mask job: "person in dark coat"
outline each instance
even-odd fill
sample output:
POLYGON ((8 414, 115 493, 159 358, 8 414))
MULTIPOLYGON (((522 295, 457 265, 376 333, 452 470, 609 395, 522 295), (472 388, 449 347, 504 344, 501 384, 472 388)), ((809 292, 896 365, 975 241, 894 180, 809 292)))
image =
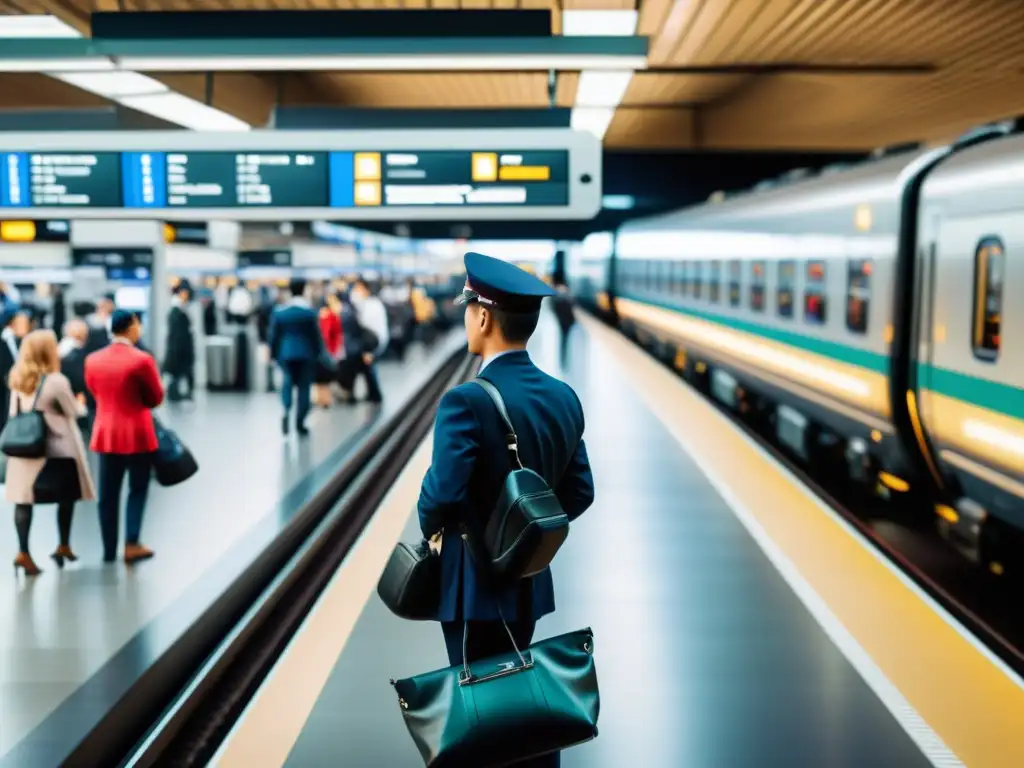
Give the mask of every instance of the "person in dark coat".
POLYGON ((168 332, 163 370, 170 378, 167 389, 167 401, 192 400, 194 395, 195 344, 192 326, 192 321, 187 309, 192 296, 191 286, 183 280, 174 290, 171 307, 168 316, 168 332), (185 387, 183 393, 182 383, 185 387))
POLYGON ((17 360, 21 339, 31 331, 31 320, 27 314, 19 310, 9 310, 3 314, 2 319, 3 329, 0 333, 0 431, 6 425, 10 400, 10 392, 8 384, 8 377, 17 360))
MULTIPOLYGON (((484 388, 470 381, 449 390, 439 403, 434 431, 432 463, 424 479, 418 503, 419 524, 425 538, 440 542, 442 579, 438 614, 451 666, 462 665, 466 635, 465 655, 469 663, 510 651, 510 633, 522 650, 531 644, 537 620, 555 609, 551 569, 509 585, 497 585, 485 580, 468 553, 460 529, 482 530, 502 491, 509 469, 505 424, 484 388)), ((538 473, 552 489, 570 520, 575 520, 592 505, 594 497, 593 479, 583 438, 584 416, 580 400, 568 385, 541 371, 531 360, 525 347, 539 320, 542 299, 555 293, 544 282, 509 263, 471 252, 465 256, 467 282, 459 302, 466 304, 465 321, 469 351, 484 358, 478 376, 492 384, 501 393, 518 439, 518 454, 524 467, 538 473)), ((515 765, 534 768, 559 766, 558 753, 515 765)))
POLYGON ((284 413, 282 420, 282 432, 287 435, 290 428, 290 418, 293 402, 293 395, 297 393, 296 422, 297 433, 302 437, 309 433, 305 422, 310 409, 310 396, 317 362, 325 353, 317 316, 305 296, 306 282, 301 279, 291 279, 290 284, 291 299, 288 304, 278 307, 273 314, 269 331, 270 357, 281 367, 283 375, 282 402, 284 413))

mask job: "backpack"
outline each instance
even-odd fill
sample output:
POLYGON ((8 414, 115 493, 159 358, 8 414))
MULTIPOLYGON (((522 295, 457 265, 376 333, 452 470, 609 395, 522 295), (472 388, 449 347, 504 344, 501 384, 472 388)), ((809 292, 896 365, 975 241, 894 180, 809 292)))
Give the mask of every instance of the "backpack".
POLYGON ((507 429, 506 442, 511 467, 497 502, 489 517, 481 535, 477 536, 477 550, 486 560, 492 575, 503 581, 512 581, 534 576, 548 567, 569 533, 569 520, 554 492, 540 475, 522 465, 518 452, 518 440, 501 394, 493 384, 478 377, 474 382, 485 390, 497 409, 507 429))

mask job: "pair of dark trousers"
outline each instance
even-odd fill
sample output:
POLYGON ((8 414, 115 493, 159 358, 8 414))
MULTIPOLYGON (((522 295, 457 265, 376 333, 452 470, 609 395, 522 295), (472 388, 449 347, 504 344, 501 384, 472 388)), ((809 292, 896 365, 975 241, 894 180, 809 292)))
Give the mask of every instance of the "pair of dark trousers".
MULTIPOLYGON (((468 629, 466 657, 470 663, 513 651, 512 644, 504 625, 499 621, 470 621, 468 629)), ((442 628, 450 665, 455 666, 463 664, 463 645, 464 623, 459 622, 442 622, 442 628)), ((509 622, 508 624, 519 650, 524 651, 531 644, 536 625, 534 620, 509 622)), ((560 753, 553 753, 513 764, 517 768, 557 768, 560 764, 560 753)))
POLYGON ((375 362, 367 363, 361 356, 357 356, 353 362, 354 366, 353 379, 353 388, 355 379, 361 374, 365 377, 367 388, 367 400, 370 402, 380 402, 382 399, 382 393, 380 388, 375 365, 375 362))
POLYGON ((311 361, 299 360, 301 361, 282 361, 281 366, 283 377, 281 397, 286 417, 290 414, 293 404, 293 388, 298 390, 297 400, 296 423, 303 426, 310 410, 310 398, 315 366, 311 361))
POLYGON ((125 544, 138 544, 149 489, 153 457, 151 453, 137 454, 101 454, 99 458, 99 495, 98 506, 105 561, 112 562, 116 556, 119 534, 120 500, 124 477, 128 475, 128 493, 125 520, 125 544))

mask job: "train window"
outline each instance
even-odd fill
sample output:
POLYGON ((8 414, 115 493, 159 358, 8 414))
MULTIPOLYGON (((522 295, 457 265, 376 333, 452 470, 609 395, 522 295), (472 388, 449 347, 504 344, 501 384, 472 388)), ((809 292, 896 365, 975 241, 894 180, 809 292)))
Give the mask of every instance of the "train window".
POLYGON ((690 288, 691 262, 685 260, 682 265, 680 292, 684 297, 689 295, 690 288))
POLYGON ((741 300, 741 262, 737 260, 733 260, 729 262, 729 306, 736 307, 740 306, 741 300))
POLYGON ((826 274, 825 263, 821 261, 808 261, 806 271, 806 287, 804 297, 804 321, 820 325, 825 323, 827 318, 827 302, 825 280, 826 274))
POLYGON ((720 301, 721 274, 721 262, 713 259, 710 263, 709 290, 709 300, 716 303, 720 301))
POLYGON ((780 317, 793 318, 794 293, 796 276, 796 262, 791 259, 778 262, 777 312, 780 317))
POLYGON ((766 262, 759 260, 751 263, 750 305, 752 310, 759 312, 765 312, 765 284, 766 262))
POLYGON ((861 334, 866 334, 868 327, 868 317, 870 302, 870 281, 873 268, 873 261, 864 259, 856 259, 848 261, 848 280, 846 318, 847 327, 850 331, 861 334))
POLYGON ((704 269, 705 263, 702 261, 696 261, 693 265, 693 270, 691 284, 691 293, 693 297, 698 299, 702 297, 702 293, 704 278, 704 269))
POLYGON ((972 339, 972 346, 975 357, 992 363, 998 358, 1001 342, 1001 323, 1004 275, 1005 267, 1005 253, 1002 241, 995 237, 986 237, 979 242, 975 256, 974 317, 972 339))

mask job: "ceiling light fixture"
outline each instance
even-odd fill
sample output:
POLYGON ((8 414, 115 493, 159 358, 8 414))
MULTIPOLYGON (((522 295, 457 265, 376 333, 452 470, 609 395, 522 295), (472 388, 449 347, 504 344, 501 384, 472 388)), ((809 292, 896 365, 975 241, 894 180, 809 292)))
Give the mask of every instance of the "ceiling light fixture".
POLYGON ((458 54, 436 55, 417 54, 401 55, 346 55, 311 56, 202 56, 162 57, 133 56, 119 58, 119 65, 122 69, 145 72, 228 71, 398 71, 519 71, 635 69, 645 67, 645 57, 595 54, 458 54))
POLYGON ((134 72, 113 72, 81 73, 61 73, 52 75, 56 78, 82 89, 113 100, 124 97, 148 95, 167 92, 168 88, 158 81, 134 72))
POLYGON ((173 122, 193 130, 210 131, 244 131, 250 128, 248 124, 233 116, 173 91, 162 93, 122 97, 117 100, 126 107, 155 116, 169 122, 173 122))
MULTIPOLYGON (((615 72, 581 71, 574 107, 571 113, 571 127, 593 133, 602 140, 614 117, 615 109, 623 99, 633 75, 633 69, 642 68, 622 62, 615 72)), ((563 36, 631 36, 635 34, 639 12, 631 10, 577 10, 562 12, 563 36)))
POLYGON ((562 13, 562 36, 630 36, 634 34, 638 19, 638 12, 634 10, 567 10, 562 13))
MULTIPOLYGON (((36 73, 45 74, 79 88, 111 100, 130 108, 196 131, 245 131, 252 127, 240 119, 171 90, 158 81, 132 71, 118 71, 126 68, 117 66, 113 60, 102 56, 88 59, 38 60, 33 59, 0 61, 0 73, 36 73)), ((0 39, 31 39, 78 38, 83 37, 77 30, 52 15, 23 16, 0 16, 0 39)))

